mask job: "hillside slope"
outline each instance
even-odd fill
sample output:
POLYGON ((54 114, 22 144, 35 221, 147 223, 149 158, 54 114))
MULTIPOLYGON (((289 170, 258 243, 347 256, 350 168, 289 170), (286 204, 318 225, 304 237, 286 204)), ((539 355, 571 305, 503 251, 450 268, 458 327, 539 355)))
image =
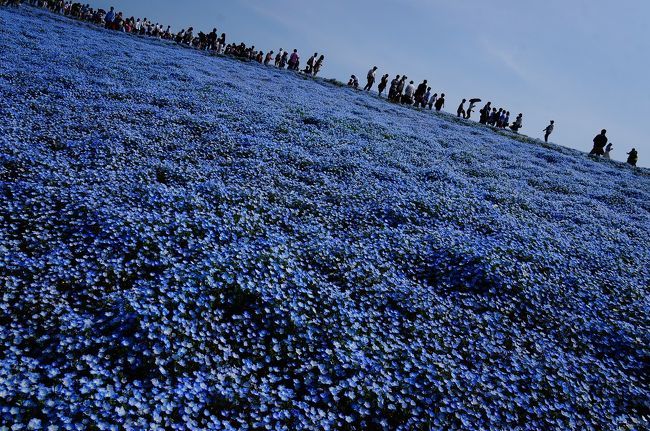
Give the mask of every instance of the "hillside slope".
POLYGON ((594 161, 573 150, 549 146, 450 117, 398 107, 349 89, 252 64, 212 57, 170 44, 113 33, 28 8, 19 11, 0 8, 0 310, 0 425, 13 425, 147 429, 309 429, 628 430, 649 428, 650 312, 650 178, 647 170, 633 170, 614 162, 594 161))

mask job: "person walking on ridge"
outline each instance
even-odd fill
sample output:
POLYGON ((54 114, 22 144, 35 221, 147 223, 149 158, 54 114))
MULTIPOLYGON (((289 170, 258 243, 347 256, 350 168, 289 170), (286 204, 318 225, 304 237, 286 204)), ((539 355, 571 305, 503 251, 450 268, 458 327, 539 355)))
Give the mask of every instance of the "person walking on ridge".
POLYGON ((313 53, 315 54, 308 59, 304 73, 311 75, 313 74, 313 69, 317 60, 318 53, 313 53))
POLYGON ((420 84, 419 84, 414 94, 415 100, 415 106, 419 108, 420 106, 424 107, 426 102, 424 98, 427 90, 427 80, 425 80, 420 84))
POLYGON ((378 68, 379 67, 375 66, 367 72, 367 83, 365 87, 364 86, 364 91, 370 91, 375 81, 375 75, 378 68))
POLYGON ((428 104, 431 97, 431 87, 427 87, 426 93, 425 94, 422 98, 422 108, 426 108, 427 104, 428 104))
POLYGON ((406 104, 411 105, 413 104, 413 97, 416 90, 416 88, 414 85, 414 81, 411 80, 408 85, 405 89, 404 91, 404 95, 402 98, 402 104, 406 104))
POLYGON ((547 144, 548 142, 548 138, 553 131, 554 127, 554 122, 555 121, 551 120, 549 125, 544 129, 543 130, 545 133, 544 139, 547 144))
POLYGON ((444 107, 445 101, 445 95, 446 94, 442 93, 435 103, 436 112, 437 111, 442 111, 440 110, 444 107))
POLYGON ((636 167, 636 164, 638 160, 638 153, 636 149, 635 148, 631 148, 633 149, 628 153, 626 154, 628 155, 627 162, 630 165, 636 167))
POLYGON ((116 16, 114 9, 114 7, 110 7, 110 8, 109 12, 107 12, 104 19, 105 23, 105 28, 108 29, 112 29, 112 26, 116 16))
POLYGON ((466 116, 466 112, 464 108, 464 104, 466 103, 466 99, 463 98, 457 110, 457 117, 461 118, 459 117, 465 118, 466 116))
POLYGON ((313 74, 314 77, 319 73, 323 65, 324 60, 325 56, 323 55, 321 55, 314 65, 313 74))
POLYGON ((613 143, 609 142, 606 147, 605 150, 605 154, 604 152, 603 158, 608 159, 610 159, 610 152, 612 151, 613 147, 613 143))
POLYGON ((404 75, 398 83, 395 95, 395 102, 399 103, 401 102, 404 89, 406 82, 407 76, 404 75))
POLYGON ((281 57, 280 61, 279 66, 280 69, 284 69, 287 65, 288 59, 288 51, 284 51, 284 52, 281 57))
POLYGON ((299 60, 300 58, 297 49, 294 49, 289 60, 289 70, 298 70, 299 66, 299 60))
POLYGON ((395 92, 396 94, 398 84, 400 80, 400 75, 397 75, 391 82, 388 94, 388 99, 389 101, 393 101, 395 97, 395 92))
POLYGON ((475 107, 475 104, 481 100, 474 99, 470 99, 469 103, 470 103, 468 108, 466 112, 465 119, 470 119, 472 113, 475 107))
POLYGON ((522 128, 523 124, 523 114, 520 113, 517 117, 515 121, 510 127, 510 129, 516 133, 522 128))
POLYGON ((487 103, 480 111, 480 123, 485 125, 488 122, 491 110, 491 102, 487 102, 487 103))
POLYGON ((275 52, 271 51, 267 53, 265 58, 264 61, 264 65, 267 66, 268 66, 272 59, 273 59, 273 55, 274 53, 275 52))
POLYGON ((435 93, 429 98, 428 102, 428 106, 429 110, 432 110, 438 98, 438 94, 436 93, 435 93))
POLYGON ((603 129, 600 134, 596 136, 593 140, 593 147, 589 155, 593 155, 602 156, 605 154, 604 149, 608 141, 606 134, 607 130, 603 129))
POLYGON ((388 83, 389 76, 390 75, 387 74, 383 75, 380 82, 378 86, 378 94, 380 98, 382 94, 386 87, 388 83))

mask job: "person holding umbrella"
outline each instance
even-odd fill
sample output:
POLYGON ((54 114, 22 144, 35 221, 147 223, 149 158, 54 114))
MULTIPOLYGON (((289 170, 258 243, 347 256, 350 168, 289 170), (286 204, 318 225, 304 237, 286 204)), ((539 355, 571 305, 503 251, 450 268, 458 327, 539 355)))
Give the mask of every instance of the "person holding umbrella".
POLYGON ((475 108, 476 103, 482 102, 480 101, 482 100, 478 98, 474 98, 469 100, 469 106, 467 110, 465 115, 465 119, 470 119, 471 113, 472 113, 474 108, 475 108))

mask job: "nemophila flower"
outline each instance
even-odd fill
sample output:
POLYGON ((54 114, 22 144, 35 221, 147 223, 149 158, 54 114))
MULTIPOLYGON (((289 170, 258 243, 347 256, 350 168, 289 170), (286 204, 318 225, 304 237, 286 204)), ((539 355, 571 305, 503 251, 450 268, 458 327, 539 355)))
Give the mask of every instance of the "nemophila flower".
POLYGON ((650 276, 648 174, 586 159, 569 149, 544 149, 535 142, 517 142, 473 124, 394 106, 328 84, 142 39, 96 30, 34 9, 0 10, 0 18, 13 24, 1 27, 0 49, 8 60, 0 63, 0 188, 3 194, 0 221, 0 345, 0 424, 10 429, 200 429, 630 429, 647 427, 647 304, 644 300, 650 276), (38 47, 27 55, 22 44, 33 37, 38 47), (114 62, 127 52, 131 61, 114 62))

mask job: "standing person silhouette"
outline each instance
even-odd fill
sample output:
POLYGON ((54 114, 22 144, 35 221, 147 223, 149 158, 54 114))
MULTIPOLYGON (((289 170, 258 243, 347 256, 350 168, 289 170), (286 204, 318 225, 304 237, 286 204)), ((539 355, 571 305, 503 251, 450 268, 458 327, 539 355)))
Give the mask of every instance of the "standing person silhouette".
POLYGON ((268 64, 273 60, 273 56, 274 52, 273 51, 269 51, 271 52, 268 52, 264 60, 264 65, 266 66, 270 65, 268 64))
POLYGON ((314 55, 309 58, 307 62, 306 67, 304 71, 307 74, 312 75, 315 64, 316 63, 318 54, 314 52, 314 55))
POLYGON ((388 83, 389 76, 390 75, 386 74, 382 76, 382 77, 378 87, 378 92, 380 98, 382 94, 386 87, 388 83))
POLYGON ((406 104, 411 105, 413 104, 413 100, 416 89, 415 84, 414 86, 414 81, 411 80, 404 90, 404 94, 401 101, 402 104, 406 104))
POLYGON ((436 112, 437 111, 442 111, 440 110, 444 107, 445 101, 445 95, 446 94, 442 93, 435 103, 436 112))
POLYGON ((475 107, 475 104, 481 100, 474 99, 470 99, 469 103, 470 103, 465 116, 466 119, 470 119, 472 113, 475 107))
POLYGON ((603 156, 603 158, 607 159, 611 159, 610 154, 613 148, 613 143, 609 142, 605 148, 605 152, 603 156))
POLYGON ((429 98, 428 102, 428 106, 429 110, 432 110, 434 105, 436 102, 438 98, 438 94, 436 93, 435 93, 429 98))
POLYGON ((601 156, 605 154, 604 149, 608 141, 606 134, 607 130, 603 129, 600 134, 596 136, 593 140, 593 147, 589 155, 594 155, 601 156))
POLYGON ((636 167, 636 164, 638 160, 638 153, 636 149, 635 148, 631 148, 633 149, 628 153, 627 163, 632 166, 636 167))
POLYGON ((313 69, 313 76, 315 77, 320 71, 323 65, 323 63, 325 58, 324 54, 323 56, 322 54, 316 62, 313 69))
POLYGON ((480 111, 480 123, 483 124, 487 124, 490 114, 492 108, 491 107, 491 102, 487 102, 487 103, 480 111))
POLYGON ((457 110, 457 117, 460 117, 465 118, 466 116, 466 112, 464 108, 464 104, 466 103, 466 99, 462 99, 462 101, 459 106, 457 110))
POLYGON ((426 93, 425 94, 422 98, 422 108, 426 108, 427 105, 432 96, 431 91, 431 87, 427 87, 426 93))
POLYGON ((547 144, 548 142, 548 138, 553 131, 554 127, 554 122, 555 121, 551 120, 549 125, 544 129, 543 130, 545 133, 544 139, 547 144))
POLYGON ((375 80, 375 75, 378 68, 379 67, 375 66, 367 72, 367 83, 365 87, 364 86, 364 91, 370 91, 370 90, 374 84, 375 80))
POLYGON ((394 100, 396 103, 400 103, 402 99, 402 94, 404 90, 406 83, 407 76, 404 75, 398 82, 396 88, 394 95, 394 100))

